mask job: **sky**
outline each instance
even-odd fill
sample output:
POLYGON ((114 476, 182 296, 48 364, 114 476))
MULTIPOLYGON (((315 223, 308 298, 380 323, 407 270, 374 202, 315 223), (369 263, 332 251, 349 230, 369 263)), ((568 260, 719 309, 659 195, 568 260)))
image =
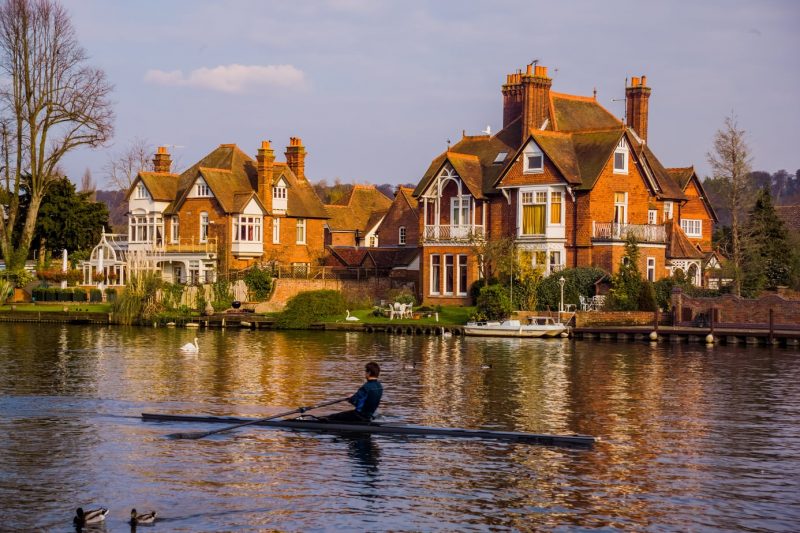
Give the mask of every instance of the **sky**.
POLYGON ((80 149, 68 155, 61 165, 78 184, 87 167, 100 189, 108 184, 103 170, 109 159, 139 138, 154 146, 166 145, 179 165, 185 169, 222 143, 235 143, 253 157, 262 140, 271 140, 279 161, 291 136, 301 137, 307 150, 306 173, 311 181, 340 179, 346 183, 417 183, 432 159, 463 133, 477 134, 488 125, 495 132, 502 126, 501 86, 506 76, 536 59, 548 69, 554 91, 589 96, 596 87, 599 102, 621 119, 626 77, 646 75, 651 89, 648 143, 666 167, 694 165, 702 177, 711 173, 705 156, 725 118, 733 112, 747 134, 755 170, 800 169, 798 149, 800 66, 800 1, 675 0, 659 2, 625 1, 430 1, 328 0, 322 1, 196 0, 149 1, 64 0, 91 65, 104 69, 114 87, 115 137, 108 145, 95 149, 80 149))

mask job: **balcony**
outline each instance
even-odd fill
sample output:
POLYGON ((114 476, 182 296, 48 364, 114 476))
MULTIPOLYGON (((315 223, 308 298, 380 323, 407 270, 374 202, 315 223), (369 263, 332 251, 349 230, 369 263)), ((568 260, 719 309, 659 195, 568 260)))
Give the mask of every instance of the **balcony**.
POLYGON ((593 221, 592 239, 596 241, 625 241, 631 234, 639 243, 666 243, 666 230, 664 225, 638 224, 622 224, 611 222, 599 222, 593 221))
POLYGON ((157 242, 128 242, 128 249, 132 251, 136 250, 147 252, 153 252, 177 254, 198 253, 217 253, 217 238, 208 238, 204 243, 193 237, 193 239, 178 243, 165 243, 160 240, 157 242))
POLYGON ((472 225, 427 225, 424 227, 423 242, 430 243, 453 242, 470 242, 474 240, 482 239, 485 235, 484 226, 472 225))

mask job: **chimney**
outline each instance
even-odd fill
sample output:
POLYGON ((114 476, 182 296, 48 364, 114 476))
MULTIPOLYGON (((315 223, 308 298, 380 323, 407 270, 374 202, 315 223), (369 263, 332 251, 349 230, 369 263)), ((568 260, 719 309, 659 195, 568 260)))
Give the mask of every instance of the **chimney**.
POLYGON ((529 64, 524 74, 520 71, 507 76, 507 81, 502 90, 504 101, 503 126, 505 127, 520 116, 522 117, 522 141, 526 140, 530 130, 539 129, 545 121, 550 118, 550 88, 553 80, 547 77, 547 67, 529 64))
POLYGON ((168 152, 166 146, 161 146, 157 148, 157 151, 153 159, 154 172, 159 173, 169 173, 171 169, 171 165, 172 161, 168 152))
POLYGON ((305 180, 305 173, 304 169, 306 152, 301 139, 298 137, 290 137, 290 144, 286 149, 285 153, 287 165, 297 177, 300 180, 305 180))
POLYGON ((275 157, 269 141, 262 141, 256 157, 257 165, 257 193, 260 199, 266 208, 270 211, 272 204, 272 191, 273 165, 275 157))
POLYGON ((647 141, 649 99, 651 90, 647 85, 647 79, 645 75, 641 77, 632 77, 630 86, 626 87, 626 118, 627 126, 633 129, 642 140, 647 141))

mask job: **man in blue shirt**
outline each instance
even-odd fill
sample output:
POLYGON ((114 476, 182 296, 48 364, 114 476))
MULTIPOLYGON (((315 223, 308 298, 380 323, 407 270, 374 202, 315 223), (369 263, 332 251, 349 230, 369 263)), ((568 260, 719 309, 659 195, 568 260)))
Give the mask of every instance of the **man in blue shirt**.
POLYGON ((347 401, 356 408, 327 416, 325 419, 331 421, 356 422, 367 422, 371 421, 380 403, 383 390, 381 383, 377 380, 380 374, 380 366, 375 362, 370 362, 365 365, 365 372, 366 382, 347 401))

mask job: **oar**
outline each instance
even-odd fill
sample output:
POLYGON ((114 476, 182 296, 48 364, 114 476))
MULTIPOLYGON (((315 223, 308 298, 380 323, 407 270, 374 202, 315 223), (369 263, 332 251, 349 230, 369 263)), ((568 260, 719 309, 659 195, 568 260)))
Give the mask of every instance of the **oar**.
POLYGON ((200 439, 215 434, 229 431, 238 428, 283 417, 294 414, 301 413, 342 402, 347 401, 349 397, 330 401, 307 407, 302 407, 286 412, 259 419, 254 420, 206 432, 177 433, 166 435, 170 438, 181 439, 200 439))

